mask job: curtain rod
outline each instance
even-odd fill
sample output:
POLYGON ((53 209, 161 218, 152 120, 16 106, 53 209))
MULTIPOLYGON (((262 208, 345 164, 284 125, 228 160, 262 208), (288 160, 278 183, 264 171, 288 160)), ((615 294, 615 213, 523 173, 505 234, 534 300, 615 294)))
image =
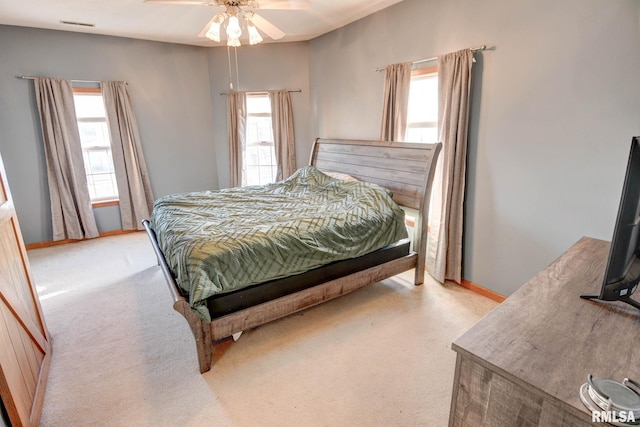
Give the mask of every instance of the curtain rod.
MULTIPOLYGON (((241 91, 244 92, 263 93, 269 92, 269 90, 263 90, 259 91, 241 91)), ((286 91, 291 92, 302 92, 302 89, 289 89, 286 91)), ((225 92, 219 92, 219 95, 225 95, 231 92, 227 91, 225 92)))
MULTIPOLYGON (((428 58, 412 61, 413 64, 417 64, 425 62, 429 62, 434 61, 438 59, 438 55, 434 57, 428 58)), ((479 51, 487 49, 487 45, 481 45, 481 46, 470 48, 468 49, 474 52, 479 51)), ((386 70, 385 69, 385 67, 379 67, 374 70, 378 72, 386 70)))
MULTIPOLYGON (((69 81, 80 83, 101 83, 101 81, 93 80, 86 80, 72 79, 69 81)), ((27 76, 24 75, 20 76, 16 76, 16 78, 23 79, 33 80, 37 77, 35 76, 27 76)), ((129 82, 125 80, 124 84, 129 84, 129 82)))

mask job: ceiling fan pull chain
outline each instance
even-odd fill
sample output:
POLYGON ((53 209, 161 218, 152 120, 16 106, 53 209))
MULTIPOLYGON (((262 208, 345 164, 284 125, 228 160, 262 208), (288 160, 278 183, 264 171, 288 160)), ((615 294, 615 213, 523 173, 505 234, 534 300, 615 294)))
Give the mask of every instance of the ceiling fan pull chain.
POLYGON ((235 61, 236 79, 236 86, 238 90, 240 86, 239 83, 239 79, 238 64, 237 47, 234 47, 235 61))
POLYGON ((227 45, 228 62, 229 74, 229 86, 231 91, 233 91, 232 73, 231 68, 230 48, 228 45, 227 45))

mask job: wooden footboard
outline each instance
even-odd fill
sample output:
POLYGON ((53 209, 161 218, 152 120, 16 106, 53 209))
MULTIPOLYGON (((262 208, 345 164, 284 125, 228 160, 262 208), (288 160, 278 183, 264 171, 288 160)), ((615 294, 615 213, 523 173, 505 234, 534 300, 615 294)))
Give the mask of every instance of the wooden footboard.
POLYGON ((213 357, 213 343, 210 325, 194 314, 194 313, 188 303, 183 297, 179 300, 174 302, 173 307, 176 311, 183 315, 187 321, 193 334, 195 339, 200 373, 204 373, 211 369, 213 357))
POLYGON ((213 352, 213 345, 210 325, 202 319, 195 315, 188 302, 183 296, 166 262, 164 255, 158 245, 156 235, 148 220, 143 220, 142 223, 148 235, 157 258, 158 264, 160 266, 174 301, 173 308, 185 317, 195 338, 197 350, 200 372, 203 373, 209 371, 211 367, 213 352))

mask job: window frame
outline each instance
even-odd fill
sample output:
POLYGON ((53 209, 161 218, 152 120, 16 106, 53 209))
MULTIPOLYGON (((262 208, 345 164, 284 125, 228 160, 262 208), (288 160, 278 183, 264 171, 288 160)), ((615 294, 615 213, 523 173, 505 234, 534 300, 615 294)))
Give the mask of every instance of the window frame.
POLYGON ((272 167, 272 180, 269 182, 275 182, 277 171, 277 161, 275 153, 275 142, 273 136, 272 114, 271 107, 270 97, 268 92, 261 91, 261 92, 246 92, 247 102, 250 97, 262 97, 267 99, 269 106, 269 112, 251 113, 247 107, 247 113, 246 111, 247 129, 250 118, 269 118, 271 133, 271 141, 256 141, 255 143, 249 144, 247 136, 245 133, 245 146, 243 150, 242 186, 255 185, 265 185, 259 177, 259 184, 248 184, 248 176, 247 169, 248 165, 246 151, 249 146, 262 147, 271 147, 271 152, 272 164, 261 164, 259 161, 257 165, 249 165, 252 167, 258 167, 258 176, 261 177, 259 172, 261 167, 272 167))
MULTIPOLYGON (((114 198, 94 199, 91 200, 92 208, 99 208, 111 206, 119 206, 119 193, 118 196, 114 198)), ((73 87, 72 90, 74 95, 78 94, 81 95, 100 95, 102 98, 102 89, 98 87, 73 87)), ((89 122, 92 121, 85 118, 78 118, 76 113, 76 120, 79 122, 85 120, 89 122)), ((81 148, 83 155, 83 164, 84 162, 84 148, 81 148)), ((105 114, 104 120, 107 121, 106 112, 105 114)), ((111 153, 111 159, 113 165, 113 158, 111 153)), ((117 179, 116 181, 116 190, 117 188, 117 179)))

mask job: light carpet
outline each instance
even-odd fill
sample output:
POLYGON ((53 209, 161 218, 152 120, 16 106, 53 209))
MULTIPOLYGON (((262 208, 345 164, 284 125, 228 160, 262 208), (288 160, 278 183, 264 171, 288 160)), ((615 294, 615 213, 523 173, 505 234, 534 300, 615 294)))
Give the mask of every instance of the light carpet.
POLYGON ((31 268, 41 299, 46 322, 53 339, 53 355, 40 426, 447 426, 455 363, 451 343, 496 306, 494 302, 455 285, 441 285, 429 280, 418 288, 409 283, 412 272, 369 286, 343 297, 244 333, 237 342, 227 341, 214 348, 214 368, 203 376, 199 373, 194 341, 185 319, 172 309, 172 301, 146 234, 141 232, 28 251, 31 268))

